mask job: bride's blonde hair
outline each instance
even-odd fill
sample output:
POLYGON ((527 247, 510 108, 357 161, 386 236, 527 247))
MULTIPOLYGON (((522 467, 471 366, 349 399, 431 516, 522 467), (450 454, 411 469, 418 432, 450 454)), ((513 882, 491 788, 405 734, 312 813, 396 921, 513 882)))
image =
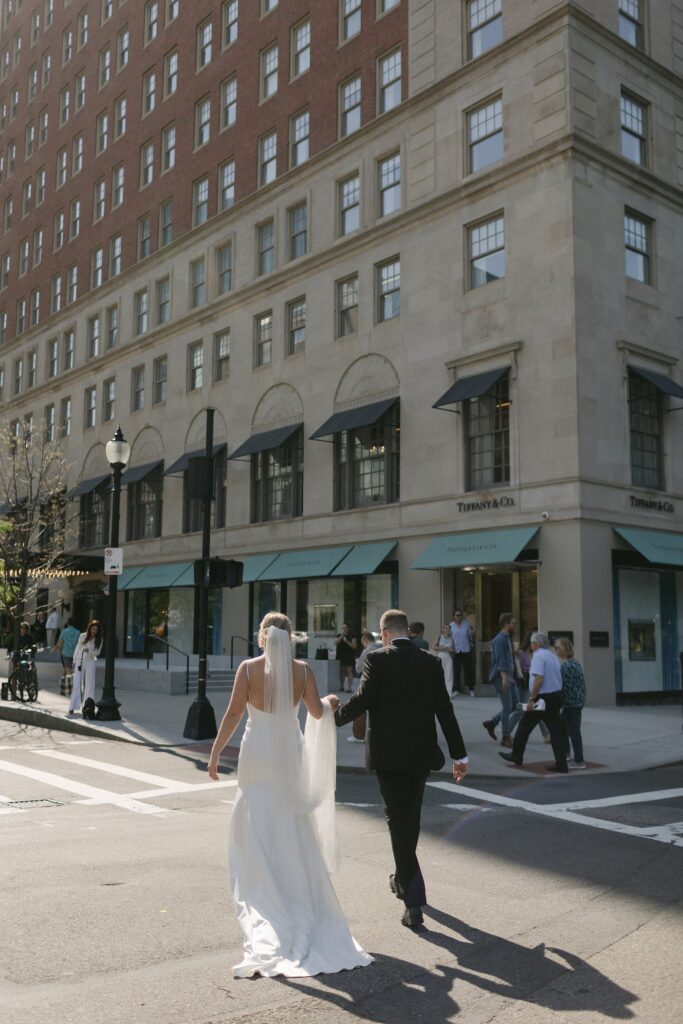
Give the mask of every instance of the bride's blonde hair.
POLYGON ((264 617, 260 624, 257 638, 258 646, 262 649, 264 648, 268 629, 273 626, 286 631, 291 637, 292 633, 292 628, 290 620, 284 613, 276 612, 269 612, 264 617))

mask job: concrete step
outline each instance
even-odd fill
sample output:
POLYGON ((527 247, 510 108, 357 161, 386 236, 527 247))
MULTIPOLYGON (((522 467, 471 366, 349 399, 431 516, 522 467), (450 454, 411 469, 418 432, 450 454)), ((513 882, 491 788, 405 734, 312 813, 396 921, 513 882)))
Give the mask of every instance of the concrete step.
MULTIPOLYGON (((235 670, 229 670, 227 671, 210 671, 207 673, 206 688, 207 692, 211 691, 216 692, 224 692, 231 689, 234 682, 235 670)), ((189 686, 190 692, 196 692, 198 675, 197 670, 190 670, 189 679, 189 686)))

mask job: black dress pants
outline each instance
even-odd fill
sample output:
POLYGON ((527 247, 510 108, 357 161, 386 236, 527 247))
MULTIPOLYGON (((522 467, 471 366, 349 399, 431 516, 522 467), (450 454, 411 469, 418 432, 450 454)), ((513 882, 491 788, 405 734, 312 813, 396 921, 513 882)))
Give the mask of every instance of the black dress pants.
POLYGON ((560 690, 552 693, 538 695, 545 701, 546 709, 542 712, 524 712, 518 724, 514 735, 512 753, 513 760, 521 765, 529 735, 540 721, 544 721, 548 728, 556 764, 560 767, 567 767, 567 743, 565 726, 561 715, 562 703, 562 695, 560 690))
POLYGON ((425 884, 416 853, 420 830, 421 809, 425 785, 429 771, 378 771, 377 775, 390 834, 395 864, 395 877, 394 882, 397 894, 409 908, 418 908, 426 904, 425 884))
POLYGON ((465 693, 474 689, 475 685, 474 670, 474 651, 468 652, 458 652, 454 653, 454 671, 453 688, 452 692, 460 692, 465 693), (464 674, 464 689, 461 683, 464 674))

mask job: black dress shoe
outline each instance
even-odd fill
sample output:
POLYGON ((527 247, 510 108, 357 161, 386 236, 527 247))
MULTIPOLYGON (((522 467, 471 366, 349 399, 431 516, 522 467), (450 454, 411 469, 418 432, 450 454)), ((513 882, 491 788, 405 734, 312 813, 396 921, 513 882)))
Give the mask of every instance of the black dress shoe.
POLYGON ((405 926, 414 929, 418 928, 423 925, 424 921, 422 911, 418 908, 406 908, 403 913, 401 920, 401 923, 405 926))
POLYGON ((568 767, 555 764, 551 765, 547 765, 546 770, 550 772, 564 774, 568 774, 568 767))
POLYGON ((499 756, 503 759, 518 766, 522 766, 522 761, 516 760, 512 754, 505 751, 499 751, 499 756))
POLYGON ((389 886, 390 890, 394 895, 398 896, 398 895, 395 883, 395 874, 389 874, 389 886))

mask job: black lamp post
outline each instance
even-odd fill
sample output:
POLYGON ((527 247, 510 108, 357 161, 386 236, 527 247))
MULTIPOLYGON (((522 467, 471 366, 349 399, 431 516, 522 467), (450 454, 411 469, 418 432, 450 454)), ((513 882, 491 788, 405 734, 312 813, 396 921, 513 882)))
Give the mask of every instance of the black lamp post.
MULTIPOLYGON (((96 714, 97 719, 105 721, 120 721, 119 704, 115 698, 114 675, 114 665, 116 654, 116 630, 118 575, 110 575, 105 632, 105 680, 101 699, 96 714)), ((112 494, 110 544, 112 548, 118 547, 119 535, 121 476, 129 460, 131 451, 130 444, 125 440, 119 424, 112 439, 107 444, 105 448, 106 457, 112 472, 112 494)))

